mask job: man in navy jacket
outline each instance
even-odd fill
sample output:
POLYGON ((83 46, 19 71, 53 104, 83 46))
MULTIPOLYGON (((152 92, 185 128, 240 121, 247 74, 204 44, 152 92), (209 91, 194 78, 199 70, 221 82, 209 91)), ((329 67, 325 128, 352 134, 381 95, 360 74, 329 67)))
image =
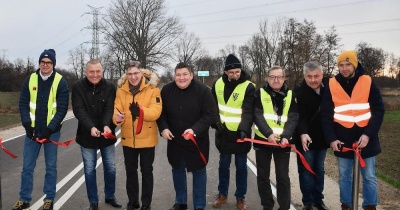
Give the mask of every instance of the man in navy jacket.
MULTIPOLYGON (((68 88, 66 80, 55 70, 56 60, 56 54, 53 49, 43 50, 39 58, 39 70, 38 70, 25 79, 21 93, 19 103, 19 108, 21 117, 21 121, 26 131, 26 136, 24 144, 24 148, 23 167, 21 175, 20 199, 14 205, 13 210, 16 210, 29 208, 29 203, 32 199, 31 195, 33 188, 33 175, 36 164, 36 160, 39 154, 42 144, 35 141, 36 138, 55 141, 59 141, 60 135, 61 124, 67 112, 69 100, 68 88)), ((44 151, 46 170, 43 191, 46 195, 44 199, 43 209, 53 209, 53 203, 56 193, 57 169, 57 146, 51 143, 47 143, 43 145, 44 151)))
POLYGON ((363 179, 363 208, 371 210, 375 209, 378 202, 377 187, 375 172, 375 165, 376 157, 381 151, 378 135, 379 130, 383 120, 384 112, 384 108, 381 93, 376 85, 369 76, 365 75, 363 66, 358 62, 356 52, 354 51, 345 51, 340 54, 337 61, 339 72, 335 77, 330 79, 321 103, 321 118, 323 125, 323 130, 326 140, 330 145, 338 159, 339 173, 340 200, 342 204, 342 209, 350 209, 352 205, 352 172, 354 157, 354 153, 350 152, 342 152, 341 148, 344 147, 352 148, 354 142, 362 149, 361 155, 366 164, 366 168, 361 168, 361 172, 363 179))

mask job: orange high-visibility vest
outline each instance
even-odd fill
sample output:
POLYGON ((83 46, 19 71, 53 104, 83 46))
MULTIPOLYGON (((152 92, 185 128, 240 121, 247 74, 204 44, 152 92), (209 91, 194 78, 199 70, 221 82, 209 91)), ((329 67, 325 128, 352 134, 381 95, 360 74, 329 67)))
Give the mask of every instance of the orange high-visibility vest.
POLYGON ((371 77, 365 75, 361 75, 355 85, 350 97, 335 78, 331 78, 329 81, 329 85, 334 105, 334 122, 336 122, 347 128, 352 128, 356 124, 360 127, 365 127, 368 123, 371 116, 370 107, 368 102, 371 84, 372 82, 371 77))

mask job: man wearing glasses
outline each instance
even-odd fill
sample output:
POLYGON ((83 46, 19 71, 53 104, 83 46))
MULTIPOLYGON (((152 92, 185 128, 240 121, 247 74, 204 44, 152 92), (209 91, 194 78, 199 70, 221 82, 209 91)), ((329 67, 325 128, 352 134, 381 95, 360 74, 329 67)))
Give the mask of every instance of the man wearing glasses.
MULTIPOLYGON (((42 52, 39 59, 39 70, 38 70, 25 79, 20 95, 19 106, 22 124, 26 131, 26 136, 24 144, 23 159, 23 167, 21 177, 20 197, 13 207, 13 210, 27 209, 30 207, 31 195, 33 187, 33 175, 36 164, 36 160, 39 154, 42 144, 37 142, 35 138, 59 141, 60 136, 61 124, 67 112, 69 100, 68 87, 66 80, 55 70, 56 60, 56 54, 53 49, 49 49, 42 52)), ((43 144, 44 151, 46 170, 43 191, 45 194, 43 210, 49 210, 53 209, 53 203, 56 193, 57 169, 57 145, 51 143, 43 144)))
POLYGON ((290 147, 284 147, 289 144, 289 140, 296 128, 299 116, 297 108, 297 103, 291 90, 289 90, 285 82, 285 72, 282 67, 274 66, 267 71, 267 83, 257 91, 256 90, 254 104, 255 139, 261 140, 277 144, 276 146, 263 145, 255 143, 253 144, 256 155, 257 171, 257 181, 258 189, 261 200, 261 204, 264 210, 274 209, 274 201, 270 183, 270 170, 272 155, 274 159, 276 175, 277 199, 279 205, 279 209, 290 209, 291 195, 290 186, 289 169, 290 147))
POLYGON ((136 209, 147 210, 151 209, 154 182, 153 171, 153 164, 155 156, 155 147, 158 143, 158 129, 156 121, 161 115, 162 105, 160 91, 157 86, 159 81, 158 76, 153 72, 149 70, 141 68, 140 62, 136 61, 128 61, 125 67, 126 72, 119 80, 114 106, 114 114, 113 121, 116 125, 121 127, 121 143, 123 147, 124 160, 126 172, 126 189, 129 201, 125 210, 132 210, 136 209), (140 208, 139 199, 139 183, 138 168, 140 164, 142 190, 141 201, 142 205, 140 208))
POLYGON ((235 193, 237 209, 242 210, 246 209, 245 200, 245 195, 247 191, 247 154, 251 148, 251 142, 237 143, 237 139, 242 139, 251 135, 251 127, 253 123, 253 105, 255 88, 253 83, 249 82, 250 76, 244 71, 241 70, 242 66, 236 55, 230 54, 226 59, 224 72, 221 78, 217 80, 212 89, 212 92, 218 104, 220 119, 212 127, 216 128, 215 140, 216 146, 220 152, 219 169, 219 177, 218 192, 213 207, 218 208, 227 202, 230 176, 230 167, 232 155, 235 155, 236 177, 236 191, 235 193))

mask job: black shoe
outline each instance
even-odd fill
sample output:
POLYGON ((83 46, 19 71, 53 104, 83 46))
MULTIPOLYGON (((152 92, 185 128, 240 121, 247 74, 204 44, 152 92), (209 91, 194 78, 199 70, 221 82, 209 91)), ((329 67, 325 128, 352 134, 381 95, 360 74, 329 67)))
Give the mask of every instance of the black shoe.
POLYGON ((98 203, 90 203, 90 205, 89 210, 98 210, 98 203))
POLYGON ((151 210, 151 207, 148 205, 143 205, 140 210, 151 210))
POLYGON ((313 205, 319 210, 329 210, 329 208, 325 205, 323 201, 319 202, 320 203, 313 205))
POLYGON ((140 208, 140 204, 138 202, 132 203, 128 202, 128 203, 125 209, 124 207, 124 210, 130 210, 139 209, 140 208))
POLYGON ((29 209, 30 205, 30 203, 26 203, 20 200, 18 200, 14 205, 12 209, 13 210, 18 210, 29 209))
POLYGON ((169 210, 186 210, 187 208, 187 204, 174 204, 174 206, 169 210))
POLYGON ((203 210, 205 209, 200 208, 196 208, 193 210, 203 210))
POLYGON ((306 204, 308 205, 304 205, 302 209, 303 210, 313 210, 313 205, 311 204, 306 204))
POLYGON ((119 204, 117 200, 115 199, 117 198, 113 198, 111 199, 105 199, 105 203, 109 204, 114 207, 117 208, 121 208, 122 206, 123 205, 119 204))

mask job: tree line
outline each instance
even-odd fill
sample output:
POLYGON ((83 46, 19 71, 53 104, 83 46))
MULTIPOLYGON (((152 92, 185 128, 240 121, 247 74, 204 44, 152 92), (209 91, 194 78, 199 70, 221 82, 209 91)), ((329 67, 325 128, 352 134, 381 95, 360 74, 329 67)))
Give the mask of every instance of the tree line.
MULTIPOLYGON (((258 85, 263 84, 267 69, 275 65, 281 65, 287 72, 289 86, 294 87, 302 81, 302 67, 305 62, 312 60, 317 61, 323 65, 325 75, 330 76, 336 74, 336 59, 339 53, 344 50, 334 26, 323 33, 318 33, 314 22, 307 20, 300 21, 293 18, 282 18, 272 21, 266 18, 259 21, 259 28, 244 45, 228 44, 215 55, 209 55, 202 45, 200 38, 186 30, 179 16, 169 15, 164 0, 113 0, 99 24, 99 30, 102 35, 104 44, 100 56, 104 70, 104 77, 110 79, 117 79, 123 74, 126 61, 131 60, 137 60, 141 62, 144 68, 155 70, 166 69, 165 73, 161 78, 162 82, 167 82, 173 79, 173 66, 178 62, 185 62, 191 65, 195 71, 209 71, 211 76, 199 79, 210 85, 223 73, 224 60, 229 53, 233 53, 241 59, 244 70, 249 72, 252 77, 252 81, 258 85)), ((400 58, 377 47, 372 46, 365 42, 360 42, 356 47, 359 60, 366 69, 366 73, 373 77, 381 87, 399 87, 399 76, 400 58)), ((0 91, 19 91, 24 78, 37 69, 37 65, 30 57, 25 60, 18 59, 12 63, 4 59, 0 59, 0 91)), ((93 50, 88 49, 82 45, 69 51, 69 61, 70 69, 58 69, 68 80, 70 87, 75 80, 84 77, 85 64, 90 58, 94 58, 93 50)))

